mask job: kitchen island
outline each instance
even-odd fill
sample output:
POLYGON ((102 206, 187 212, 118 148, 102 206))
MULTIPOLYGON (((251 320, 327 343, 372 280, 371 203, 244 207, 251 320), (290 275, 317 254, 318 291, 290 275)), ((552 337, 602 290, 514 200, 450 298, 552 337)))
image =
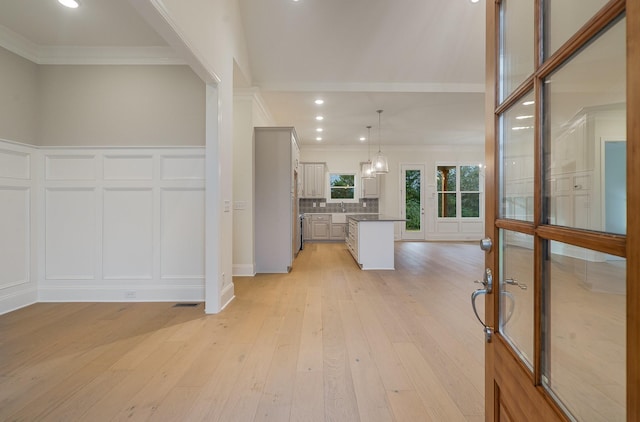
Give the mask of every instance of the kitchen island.
POLYGON ((348 234, 346 238, 346 246, 362 270, 394 270, 394 222, 399 221, 405 221, 405 219, 375 214, 364 214, 360 215, 348 215, 348 234))

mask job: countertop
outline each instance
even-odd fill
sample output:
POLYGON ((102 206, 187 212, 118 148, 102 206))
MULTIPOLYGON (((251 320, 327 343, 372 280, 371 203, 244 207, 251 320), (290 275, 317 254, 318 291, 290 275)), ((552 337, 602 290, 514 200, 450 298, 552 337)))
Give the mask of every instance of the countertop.
POLYGON ((354 215, 379 215, 379 213, 350 213, 322 212, 314 212, 316 211, 312 212, 301 213, 299 214, 308 215, 318 215, 339 214, 343 214, 347 216, 348 217, 350 217, 354 215))
POLYGON ((353 215, 348 215, 347 218, 352 219, 358 222, 376 222, 374 221, 383 222, 406 221, 406 219, 395 217, 377 214, 357 214, 353 215))

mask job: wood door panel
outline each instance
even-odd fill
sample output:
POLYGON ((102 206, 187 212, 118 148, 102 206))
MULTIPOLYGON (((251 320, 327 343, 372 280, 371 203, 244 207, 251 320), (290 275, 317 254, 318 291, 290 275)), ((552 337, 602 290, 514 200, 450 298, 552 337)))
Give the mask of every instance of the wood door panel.
POLYGON ((556 412, 544 395, 541 387, 534 386, 532 374, 520 364, 504 342, 499 336, 495 336, 491 347, 494 349, 495 365, 495 389, 497 396, 496 404, 499 408, 494 412, 498 417, 498 421, 533 421, 558 422, 567 420, 560 412, 556 412))

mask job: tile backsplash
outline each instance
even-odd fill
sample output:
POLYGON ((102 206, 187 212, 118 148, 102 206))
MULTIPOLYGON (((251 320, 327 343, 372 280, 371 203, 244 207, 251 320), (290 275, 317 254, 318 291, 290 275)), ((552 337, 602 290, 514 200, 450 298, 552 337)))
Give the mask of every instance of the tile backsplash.
MULTIPOLYGON (((332 202, 328 204, 325 200, 309 198, 302 199, 299 199, 299 213, 338 213, 342 212, 342 207, 340 203, 332 202), (319 206, 322 203, 326 205, 323 207, 319 206), (314 202, 317 206, 313 206, 314 202)), ((361 199, 356 203, 344 203, 345 212, 350 213, 378 213, 378 199, 361 199), (366 207, 362 204, 366 203, 366 207)))

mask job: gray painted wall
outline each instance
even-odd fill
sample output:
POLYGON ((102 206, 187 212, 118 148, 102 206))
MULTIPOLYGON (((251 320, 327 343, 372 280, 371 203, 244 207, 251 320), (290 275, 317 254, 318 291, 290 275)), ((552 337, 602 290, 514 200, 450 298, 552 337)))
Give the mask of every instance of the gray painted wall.
POLYGON ((37 96, 38 76, 38 66, 31 62, 0 47, 0 139, 10 140, 27 144, 36 144, 37 139, 38 113, 38 100, 37 96))
POLYGON ((114 65, 97 66, 91 65, 36 65, 0 47, 0 138, 41 146, 202 146, 205 139, 205 84, 188 66, 114 65))

